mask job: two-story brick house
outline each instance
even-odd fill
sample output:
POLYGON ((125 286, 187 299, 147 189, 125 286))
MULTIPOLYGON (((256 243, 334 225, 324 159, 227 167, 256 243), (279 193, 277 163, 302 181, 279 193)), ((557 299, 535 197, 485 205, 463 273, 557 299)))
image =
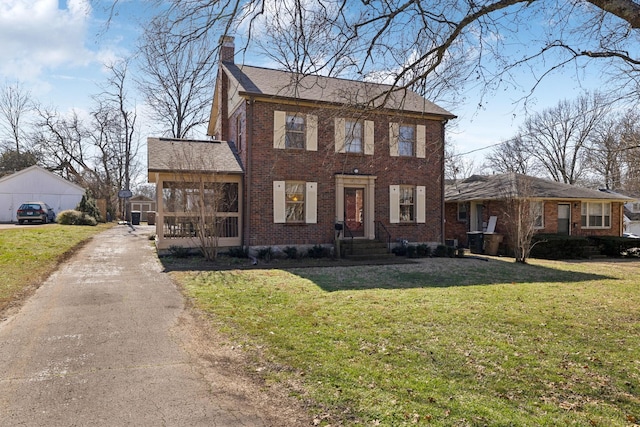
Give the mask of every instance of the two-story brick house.
POLYGON ((444 238, 444 188, 443 177, 445 125, 454 115, 409 90, 393 90, 385 85, 313 75, 300 75, 271 69, 235 64, 233 39, 227 36, 223 43, 208 132, 215 140, 227 141, 233 146, 243 170, 239 239, 242 246, 253 248, 269 246, 305 246, 332 244, 339 228, 343 237, 359 239, 375 239, 377 234, 418 242, 441 243, 444 238))

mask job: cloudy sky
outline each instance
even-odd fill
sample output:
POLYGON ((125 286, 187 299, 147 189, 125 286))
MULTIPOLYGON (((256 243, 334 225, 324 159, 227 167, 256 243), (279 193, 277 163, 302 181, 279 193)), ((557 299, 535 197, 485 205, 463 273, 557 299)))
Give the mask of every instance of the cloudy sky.
POLYGON ((88 0, 0 0, 0 77, 5 83, 19 81, 32 92, 32 96, 43 103, 58 106, 61 110, 86 107, 88 100, 88 95, 97 91, 96 83, 105 77, 102 64, 126 53, 131 38, 135 37, 135 28, 124 21, 117 22, 118 29, 106 27, 105 14, 92 7, 88 0))
MULTIPOLYGON (((42 105, 57 107, 59 111, 87 111, 91 105, 91 95, 99 93, 99 84, 104 82, 107 76, 103 64, 117 58, 128 56, 133 51, 142 21, 152 13, 148 0, 120 0, 115 14, 110 13, 111 0, 0 0, 0 83, 20 81, 42 105)), ((479 109, 479 95, 470 89, 464 103, 449 109, 461 118, 451 127, 447 141, 454 144, 458 152, 465 153, 493 145, 513 136, 525 115, 515 102, 526 93, 516 90, 497 92, 479 109)), ((589 84, 584 81, 577 83, 573 75, 563 76, 559 75, 541 85, 532 100, 536 109, 553 106, 562 98, 573 98, 589 84)), ((479 150, 473 156, 478 164, 487 150, 479 150)), ((142 130, 145 138, 151 130, 142 130)))

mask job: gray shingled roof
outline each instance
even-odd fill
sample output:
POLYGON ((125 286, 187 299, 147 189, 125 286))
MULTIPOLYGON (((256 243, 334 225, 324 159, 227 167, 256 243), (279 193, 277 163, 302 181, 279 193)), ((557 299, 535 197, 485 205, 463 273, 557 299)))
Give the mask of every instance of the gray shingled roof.
POLYGON ((241 93, 278 97, 292 98, 317 102, 318 101, 341 104, 356 105, 366 107, 385 108, 410 112, 438 115, 448 119, 457 117, 456 116, 412 91, 404 89, 390 92, 390 96, 386 99, 378 96, 386 94, 392 87, 389 85, 313 75, 306 75, 302 76, 294 73, 245 65, 238 65, 225 61, 222 65, 226 73, 239 84, 241 93), (368 104, 373 100, 373 105, 368 104))
POLYGON ((202 141, 156 138, 147 139, 148 161, 148 172, 169 172, 177 170, 195 172, 243 173, 242 165, 232 145, 225 141, 202 141))
POLYGON ((603 199, 603 200, 627 202, 633 199, 619 194, 590 189, 523 175, 510 173, 485 176, 475 175, 467 179, 458 182, 445 185, 445 202, 461 202, 479 200, 497 200, 519 194, 515 189, 520 188, 520 197, 529 197, 539 199, 585 200, 603 199))

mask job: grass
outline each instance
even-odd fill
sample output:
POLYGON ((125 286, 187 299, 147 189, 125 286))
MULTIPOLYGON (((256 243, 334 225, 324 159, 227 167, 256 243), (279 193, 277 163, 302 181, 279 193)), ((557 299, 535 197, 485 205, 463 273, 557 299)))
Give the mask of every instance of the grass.
POLYGON ((19 227, 0 230, 0 312, 13 302, 20 299, 36 286, 43 282, 66 256, 83 241, 104 230, 110 226, 103 224, 95 227, 83 226, 66 226, 53 224, 42 227, 19 227))
POLYGON ((287 383, 294 395, 313 403, 317 424, 321 425, 546 426, 566 425, 587 426, 629 426, 640 422, 640 297, 636 278, 640 276, 640 263, 631 261, 570 263, 532 260, 529 266, 494 259, 489 262, 451 259, 427 259, 415 264, 380 266, 193 272, 171 272, 199 308, 211 313, 212 322, 234 342, 255 356, 256 369, 269 381, 287 383))

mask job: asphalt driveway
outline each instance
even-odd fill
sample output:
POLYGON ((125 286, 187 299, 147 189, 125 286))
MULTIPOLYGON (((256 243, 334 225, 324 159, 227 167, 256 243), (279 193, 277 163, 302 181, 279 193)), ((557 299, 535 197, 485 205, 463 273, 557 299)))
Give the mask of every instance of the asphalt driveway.
POLYGON ((0 425, 57 426, 123 426, 265 426, 275 424, 244 396, 225 393, 226 385, 213 383, 189 353, 175 330, 184 310, 182 296, 161 268, 148 237, 152 228, 117 226, 97 236, 54 274, 25 304, 19 312, 0 324, 0 425))

